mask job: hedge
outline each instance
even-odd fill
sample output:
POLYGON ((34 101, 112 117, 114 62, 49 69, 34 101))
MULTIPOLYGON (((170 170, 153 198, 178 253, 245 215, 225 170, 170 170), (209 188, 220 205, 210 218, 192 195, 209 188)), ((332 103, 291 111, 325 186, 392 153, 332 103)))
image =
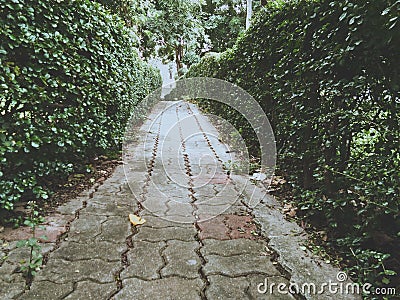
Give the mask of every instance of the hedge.
MULTIPOLYGON (((263 107, 274 129, 277 141, 278 157, 278 170, 289 179, 295 202, 305 217, 321 228, 328 227, 328 245, 335 247, 344 259, 343 263, 348 264, 351 275, 360 281, 380 284, 389 282, 393 273, 387 266, 400 268, 398 249, 400 233, 400 156, 399 151, 400 129, 400 78, 399 74, 400 56, 400 1, 373 1, 353 0, 339 1, 319 0, 312 1, 301 0, 297 1, 271 1, 257 17, 252 26, 237 42, 234 47, 223 53, 205 56, 200 63, 190 68, 185 77, 217 77, 237 84, 249 92, 263 107)), ((252 131, 240 116, 228 112, 218 103, 203 100, 200 105, 211 113, 229 116, 231 122, 244 132, 252 131)), ((243 134, 250 143, 255 143, 253 134, 243 134)))
POLYGON ((120 148, 125 125, 136 104, 150 92, 162 83, 158 72, 141 61, 135 48, 135 37, 116 16, 111 15, 98 3, 85 0, 54 1, 46 0, 0 0, 0 64, 0 209, 12 210, 15 202, 21 199, 47 199, 51 190, 51 181, 83 168, 82 163, 95 156, 120 148))

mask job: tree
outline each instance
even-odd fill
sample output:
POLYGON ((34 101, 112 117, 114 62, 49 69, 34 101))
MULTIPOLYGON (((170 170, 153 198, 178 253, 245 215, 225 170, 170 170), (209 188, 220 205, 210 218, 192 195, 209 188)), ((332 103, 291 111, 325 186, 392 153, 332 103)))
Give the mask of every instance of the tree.
MULTIPOLYGON (((228 48, 232 47, 235 43, 237 37, 246 29, 246 12, 247 0, 206 0, 202 6, 204 25, 206 33, 210 38, 213 52, 222 52, 228 48)), ((260 3, 255 1, 252 5, 253 11, 257 11, 260 3)))
POLYGON ((247 0, 246 9, 247 13, 246 14, 246 31, 250 26, 251 19, 252 15, 252 0, 247 0))
POLYGON ((202 50, 209 42, 203 26, 203 22, 201 18, 201 5, 193 1, 181 0, 149 0, 140 5, 146 20, 139 25, 139 33, 141 36, 142 52, 143 56, 148 57, 155 55, 162 58, 166 62, 175 60, 178 72, 180 72, 184 63, 190 64, 199 60, 202 50))
POLYGON ((121 0, 117 1, 109 0, 98 0, 95 2, 98 2, 115 14, 119 15, 125 22, 125 23, 128 27, 132 27, 133 26, 136 9, 139 5, 137 0, 121 0))

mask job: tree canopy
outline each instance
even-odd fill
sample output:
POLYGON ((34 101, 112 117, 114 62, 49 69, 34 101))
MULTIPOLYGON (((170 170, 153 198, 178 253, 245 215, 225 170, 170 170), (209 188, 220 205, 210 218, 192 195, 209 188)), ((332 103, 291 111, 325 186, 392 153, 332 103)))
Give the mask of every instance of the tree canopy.
MULTIPOLYGON (((147 0, 143 1, 131 0, 126 0, 118 2, 112 1, 98 0, 113 12, 119 14, 125 21, 138 35, 140 39, 140 48, 141 54, 144 58, 157 57, 162 58, 164 62, 175 61, 178 70, 182 68, 184 63, 188 66, 199 61, 200 57, 208 51, 221 52, 234 45, 236 38, 245 30, 246 16, 246 0, 205 0, 199 1, 177 0, 147 0)), ((258 10, 260 6, 258 1, 254 1, 254 9, 258 10)))

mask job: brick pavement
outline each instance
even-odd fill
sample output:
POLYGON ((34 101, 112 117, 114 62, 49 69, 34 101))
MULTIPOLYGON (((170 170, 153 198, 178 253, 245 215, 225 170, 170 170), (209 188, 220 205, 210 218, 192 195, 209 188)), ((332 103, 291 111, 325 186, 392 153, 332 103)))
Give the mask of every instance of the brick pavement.
MULTIPOLYGON (((67 220, 62 234, 56 243, 47 243, 44 250, 47 254, 46 263, 34 279, 29 290, 25 290, 24 281, 20 274, 14 272, 20 259, 28 254, 15 247, 15 242, 2 241, 0 251, 2 257, 0 269, 0 299, 296 299, 330 299, 335 297, 326 293, 322 295, 312 295, 305 293, 294 296, 277 292, 261 294, 256 287, 267 280, 270 285, 311 282, 318 283, 336 279, 337 270, 300 249, 299 245, 304 239, 304 231, 296 225, 285 220, 278 210, 279 205, 260 187, 252 186, 243 175, 228 175, 223 166, 224 162, 235 159, 218 139, 218 132, 194 105, 184 102, 170 102, 160 101, 152 111, 140 130, 132 135, 138 137, 125 145, 124 154, 125 164, 117 167, 112 177, 93 190, 84 193, 78 198, 59 207, 57 213, 67 220), (129 212, 142 216, 146 221, 143 225, 131 226, 128 217, 129 212)), ((342 294, 341 298, 356 299, 356 297, 342 294)))

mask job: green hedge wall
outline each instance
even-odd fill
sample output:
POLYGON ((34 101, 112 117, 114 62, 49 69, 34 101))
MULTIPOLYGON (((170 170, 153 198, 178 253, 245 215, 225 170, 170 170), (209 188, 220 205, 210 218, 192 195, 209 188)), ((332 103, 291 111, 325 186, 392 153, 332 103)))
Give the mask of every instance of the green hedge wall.
POLYGON ((0 0, 0 115, 0 208, 10 210, 21 197, 46 199, 48 195, 49 180, 67 174, 76 169, 82 169, 82 162, 93 156, 120 148, 125 125, 136 104, 162 83, 158 72, 141 61, 134 47, 136 38, 124 26, 123 22, 105 10, 101 5, 91 1, 81 0, 60 1, 40 0, 0 0))
MULTIPOLYGON (((203 76, 220 78, 237 84, 252 94, 265 110, 275 131, 278 151, 278 170, 289 178, 298 207, 316 224, 329 226, 329 244, 336 246, 352 263, 351 274, 363 280, 388 282, 393 273, 382 268, 383 261, 393 260, 388 265, 398 267, 400 258, 394 255, 389 259, 387 253, 397 253, 400 233, 400 156, 399 151, 400 129, 400 78, 399 74, 400 56, 400 1, 371 1, 355 0, 337 1, 321 0, 310 1, 270 1, 268 5, 256 18, 251 28, 239 39, 234 47, 221 54, 205 56, 198 65, 192 66, 186 76, 190 77, 203 76), (384 242, 379 237, 386 236, 384 242)), ((199 104, 209 111, 223 116, 227 115, 226 108, 209 101, 203 101, 199 104)), ((230 121, 245 132, 251 130, 240 116, 229 113, 230 121)), ((243 134, 251 142, 255 135, 243 134)))

